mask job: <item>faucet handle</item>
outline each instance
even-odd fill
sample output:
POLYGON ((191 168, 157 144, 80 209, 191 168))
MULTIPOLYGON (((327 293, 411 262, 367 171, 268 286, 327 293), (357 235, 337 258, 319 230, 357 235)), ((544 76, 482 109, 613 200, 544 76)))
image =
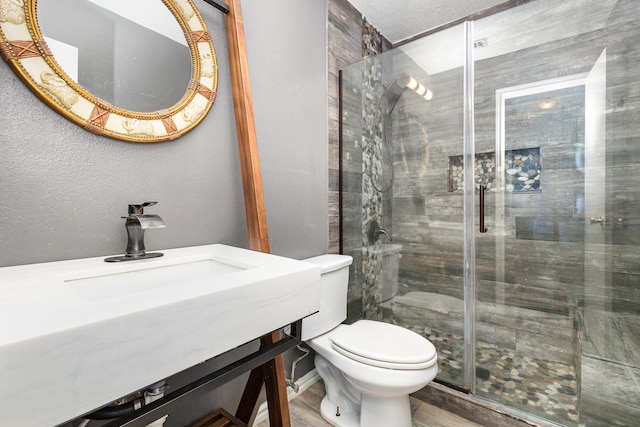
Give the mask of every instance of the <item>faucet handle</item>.
POLYGON ((148 206, 152 206, 158 203, 155 201, 151 202, 145 202, 141 204, 129 204, 128 207, 128 213, 129 215, 136 214, 143 214, 144 212, 144 208, 148 206))

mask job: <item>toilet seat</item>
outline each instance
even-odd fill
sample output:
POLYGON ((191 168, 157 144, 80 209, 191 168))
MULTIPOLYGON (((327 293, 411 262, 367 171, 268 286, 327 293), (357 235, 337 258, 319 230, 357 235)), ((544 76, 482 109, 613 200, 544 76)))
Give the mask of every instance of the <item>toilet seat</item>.
POLYGON ((332 348, 339 353, 351 359, 368 365, 390 369, 409 370, 416 370, 429 368, 437 362, 437 355, 435 347, 427 339, 412 331, 392 324, 367 320, 361 320, 349 326, 336 331, 330 337, 332 348))

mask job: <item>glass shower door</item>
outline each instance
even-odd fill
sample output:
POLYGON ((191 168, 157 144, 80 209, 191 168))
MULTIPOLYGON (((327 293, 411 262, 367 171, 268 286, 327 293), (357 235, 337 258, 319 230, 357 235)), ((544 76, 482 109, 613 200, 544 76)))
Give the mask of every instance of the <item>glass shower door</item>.
POLYGON ((639 53, 631 48, 638 36, 631 2, 545 1, 536 0, 475 22, 475 163, 477 194, 484 190, 485 230, 476 230, 476 395, 564 425, 636 425, 638 414, 640 343, 638 333, 640 261, 637 215, 640 198, 637 176, 628 174, 640 161, 640 147, 633 139, 640 131, 631 106, 638 75, 639 53))
POLYGON ((349 286, 350 307, 353 317, 380 320, 401 325, 426 337, 435 345, 439 358, 439 380, 465 387, 465 306, 464 302, 465 258, 464 207, 462 185, 462 157, 464 153, 464 100, 463 85, 465 54, 463 26, 456 26, 356 63, 342 69, 342 103, 343 251, 355 258, 349 286))
POLYGON ((462 187, 462 175, 464 148, 464 118, 465 32, 462 24, 402 46, 396 50, 391 68, 395 74, 407 73, 418 76, 432 94, 427 100, 406 90, 398 99, 388 117, 383 123, 384 140, 391 145, 394 173, 394 184, 383 200, 390 202, 385 225, 391 227, 393 243, 401 247, 398 280, 399 287, 390 307, 390 321, 404 326, 421 334, 431 341, 437 349, 439 360, 438 380, 461 387, 467 387, 468 374, 465 370, 465 341, 467 313, 465 309, 464 195, 462 187))
POLYGON ((578 399, 579 347, 576 329, 576 297, 581 291, 584 260, 584 168, 581 164, 584 141, 584 79, 561 78, 502 88, 496 91, 496 117, 500 117, 495 149, 480 149, 476 164, 477 178, 485 183, 485 230, 477 233, 477 286, 476 357, 478 377, 476 384, 476 393, 533 414, 565 423, 578 420, 578 399))

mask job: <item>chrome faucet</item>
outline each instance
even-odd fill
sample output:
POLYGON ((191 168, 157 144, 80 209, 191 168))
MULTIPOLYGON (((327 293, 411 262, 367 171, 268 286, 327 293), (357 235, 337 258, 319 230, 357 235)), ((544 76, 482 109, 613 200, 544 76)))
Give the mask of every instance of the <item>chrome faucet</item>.
POLYGON ((155 205, 158 202, 145 202, 142 204, 132 204, 128 205, 128 216, 122 218, 126 220, 125 225, 128 238, 125 255, 121 256, 111 257, 105 259, 106 262, 116 262, 143 259, 154 258, 163 256, 163 253, 156 252, 154 253, 147 253, 145 249, 144 240, 144 234, 146 229, 161 228, 167 227, 160 216, 152 214, 144 214, 144 207, 155 205))

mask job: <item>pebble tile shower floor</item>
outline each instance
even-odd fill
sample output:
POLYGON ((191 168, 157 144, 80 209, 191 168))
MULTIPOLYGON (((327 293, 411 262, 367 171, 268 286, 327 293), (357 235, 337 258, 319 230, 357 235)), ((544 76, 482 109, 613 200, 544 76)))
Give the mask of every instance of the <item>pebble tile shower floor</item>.
MULTIPOLYGON (((488 397, 513 407, 568 426, 578 425, 578 386, 574 367, 561 363, 537 359, 522 355, 510 349, 503 349, 478 341, 476 358, 477 366, 477 395, 488 397)), ((439 372, 438 379, 454 384, 461 384, 463 377, 463 337, 428 329, 408 326, 410 329, 424 336, 434 344, 439 354, 439 372)))

